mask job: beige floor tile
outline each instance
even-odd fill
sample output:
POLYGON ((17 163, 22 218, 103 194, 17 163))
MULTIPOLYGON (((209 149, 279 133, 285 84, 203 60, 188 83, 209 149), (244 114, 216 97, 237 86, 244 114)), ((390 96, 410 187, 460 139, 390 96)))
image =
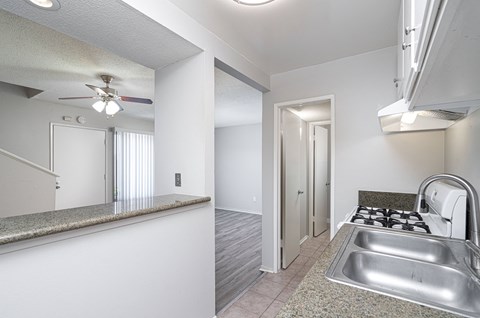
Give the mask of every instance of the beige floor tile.
POLYGON ((297 288, 301 281, 303 280, 304 276, 295 275, 297 276, 293 277, 289 284, 288 283, 287 287, 297 288))
POLYGON ((305 256, 309 257, 313 256, 316 251, 317 251, 317 248, 313 247, 311 248, 302 248, 301 247, 300 252, 301 257, 302 255, 305 256))
POLYGON ((267 297, 276 298, 281 292, 284 289, 285 285, 279 284, 264 278, 261 280, 251 288, 251 290, 260 294, 267 296, 267 297))
POLYGON ((276 300, 282 301, 283 302, 287 302, 290 297, 294 292, 296 289, 297 288, 289 287, 288 286, 277 296, 276 300))
POLYGON ((280 301, 276 300, 275 300, 262 315, 261 318, 274 318, 276 315, 280 310, 283 307, 284 303, 280 301))
POLYGON ((293 273, 293 275, 300 270, 303 266, 303 264, 291 264, 287 269, 283 270, 284 272, 293 273))
POLYGON ((304 255, 299 255, 290 266, 295 265, 303 265, 308 261, 309 257, 304 255))
POLYGON ((296 272, 291 271, 289 272, 283 270, 279 272, 274 274, 275 273, 267 273, 264 278, 271 281, 284 285, 284 286, 288 284, 293 277, 295 276, 296 272))
POLYGON ((220 318, 259 318, 259 315, 257 314, 252 313, 234 304, 225 311, 225 312, 218 316, 220 318))
POLYGON ((243 308, 253 313, 260 315, 267 309, 274 300, 275 299, 262 295, 250 290, 246 293, 238 300, 235 303, 235 305, 243 308))

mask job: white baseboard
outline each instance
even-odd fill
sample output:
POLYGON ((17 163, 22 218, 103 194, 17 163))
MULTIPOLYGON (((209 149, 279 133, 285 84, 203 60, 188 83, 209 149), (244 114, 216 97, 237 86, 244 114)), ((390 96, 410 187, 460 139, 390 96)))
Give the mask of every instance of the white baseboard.
POLYGON ((262 212, 260 211, 256 211, 242 210, 231 208, 220 207, 216 206, 215 209, 226 210, 234 212, 245 213, 253 214, 258 215, 262 215, 262 212))
POLYGON ((266 267, 262 265, 260 268, 260 271, 271 273, 275 273, 275 271, 271 268, 266 267))
POLYGON ((306 241, 309 237, 307 234, 305 237, 300 240, 300 245, 306 241))

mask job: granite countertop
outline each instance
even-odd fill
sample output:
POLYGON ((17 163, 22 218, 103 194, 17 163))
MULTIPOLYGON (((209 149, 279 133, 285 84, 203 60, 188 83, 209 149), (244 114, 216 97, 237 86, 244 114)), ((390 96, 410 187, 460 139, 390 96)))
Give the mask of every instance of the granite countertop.
POLYGON ((345 223, 325 250, 322 256, 315 264, 303 280, 297 289, 276 317, 278 318, 309 317, 427 317, 441 318, 446 317, 457 317, 456 315, 410 302, 386 296, 326 280, 325 273, 340 247, 354 225, 345 223))
POLYGON ((211 197, 205 197, 175 194, 171 194, 141 199, 136 199, 83 207, 30 214, 4 218, 0 218, 0 245, 44 236, 87 227, 100 224, 154 213, 165 212, 172 209, 210 201, 211 197))

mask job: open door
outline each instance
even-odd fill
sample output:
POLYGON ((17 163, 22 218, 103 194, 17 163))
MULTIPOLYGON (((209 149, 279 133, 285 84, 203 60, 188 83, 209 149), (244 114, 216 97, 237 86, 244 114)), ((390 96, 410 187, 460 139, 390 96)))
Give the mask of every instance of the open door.
POLYGON ((314 191, 313 214, 313 223, 314 221, 313 232, 314 236, 317 236, 327 230, 327 219, 329 214, 328 201, 328 191, 329 187, 328 178, 328 130, 320 126, 314 126, 314 191))
POLYGON ((281 209, 282 225, 282 268, 286 268, 293 262, 300 252, 300 210, 301 200, 304 195, 305 190, 301 186, 301 140, 302 136, 299 127, 301 120, 289 111, 284 110, 282 113, 282 138, 281 136, 282 158, 281 162, 282 170, 282 205, 281 209))

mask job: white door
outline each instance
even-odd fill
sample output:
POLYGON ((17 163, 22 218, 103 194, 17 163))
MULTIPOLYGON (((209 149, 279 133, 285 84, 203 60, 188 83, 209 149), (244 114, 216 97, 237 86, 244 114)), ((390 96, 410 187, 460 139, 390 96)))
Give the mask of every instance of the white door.
POLYGON ((56 197, 56 209, 63 209, 90 205, 101 204, 106 202, 106 132, 105 130, 101 130, 59 125, 52 125, 52 134, 53 138, 52 143, 52 170, 59 175, 56 197))
POLYGON ((314 126, 314 196, 313 215, 314 229, 313 233, 315 237, 327 230, 327 220, 329 212, 328 203, 329 194, 328 169, 328 130, 319 126, 314 126))
POLYGON ((287 110, 282 111, 282 164, 282 212, 282 267, 286 268, 293 262, 300 252, 300 206, 303 193, 306 189, 301 188, 301 153, 301 142, 300 119, 287 110))

